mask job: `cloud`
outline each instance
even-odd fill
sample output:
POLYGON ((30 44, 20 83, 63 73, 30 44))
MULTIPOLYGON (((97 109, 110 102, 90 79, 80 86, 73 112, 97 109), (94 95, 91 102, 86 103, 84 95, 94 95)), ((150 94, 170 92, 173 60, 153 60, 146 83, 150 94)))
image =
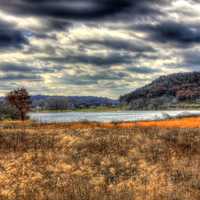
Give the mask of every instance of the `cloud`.
POLYGON ((120 38, 116 38, 106 37, 108 38, 98 39, 78 40, 77 42, 82 45, 85 46, 100 46, 100 48, 105 47, 109 48, 113 50, 122 50, 136 52, 152 52, 155 50, 151 46, 146 44, 142 41, 138 41, 137 39, 131 40, 129 38, 125 39, 120 38))
POLYGON ((0 20, 0 49, 3 50, 7 49, 11 49, 16 48, 14 49, 19 49, 23 48, 23 46, 29 43, 27 39, 23 34, 23 31, 16 28, 14 24, 9 23, 5 21, 0 20))
POLYGON ((73 26, 73 23, 69 22, 65 20, 53 19, 48 19, 44 20, 44 23, 47 25, 43 26, 45 25, 42 26, 46 28, 43 28, 50 31, 54 30, 52 31, 61 31, 65 30, 65 29, 73 26))
POLYGON ((34 66, 29 66, 24 64, 8 63, 1 63, 0 66, 0 72, 9 73, 15 72, 20 73, 27 74, 25 73, 33 74, 37 74, 50 73, 54 73, 58 71, 60 71, 64 68, 62 67, 57 67, 59 66, 53 67, 48 67, 44 66, 40 67, 34 66))
POLYGON ((100 86, 105 85, 105 87, 113 87, 111 86, 119 87, 125 85, 129 86, 130 82, 130 81, 134 83, 137 82, 146 81, 149 79, 144 75, 148 75, 160 72, 160 70, 144 67, 132 67, 128 68, 124 68, 120 70, 118 69, 110 69, 112 68, 100 70, 93 74, 89 73, 87 74, 83 71, 78 73, 70 74, 71 73, 63 74, 61 78, 60 76, 59 78, 55 76, 53 79, 54 81, 60 84, 68 85, 87 86, 97 87, 100 86))
POLYGON ((139 66, 141 67, 131 67, 127 68, 128 73, 129 72, 132 72, 138 74, 151 74, 159 72, 161 72, 161 69, 154 69, 149 67, 145 67, 139 66))
POLYGON ((199 70, 200 62, 199 56, 200 48, 200 24, 198 23, 200 16, 198 11, 200 7, 197 0, 142 0, 138 1, 134 0, 0 0, 0 36, 0 80, 1 84, 0 89, 0 95, 14 87, 24 83, 31 92, 54 94, 61 94, 72 95, 76 94, 85 95, 90 95, 95 93, 115 97, 151 82, 156 76, 177 72, 199 70), (70 90, 65 89, 70 85, 70 90), (40 81, 40 87, 38 87, 38 81, 40 81))
POLYGON ((102 67, 106 67, 114 65, 124 64, 128 64, 132 63, 133 59, 133 58, 131 55, 127 54, 124 55, 119 53, 111 53, 107 55, 96 55, 78 54, 77 52, 77 54, 58 57, 41 57, 40 59, 44 61, 51 61, 56 63, 67 64, 88 64, 102 67))
POLYGON ((129 76, 127 73, 123 72, 118 72, 110 70, 104 70, 95 74, 89 75, 91 74, 77 74, 73 75, 67 74, 63 75, 62 78, 56 78, 56 81, 63 84, 80 85, 97 85, 98 83, 102 83, 102 81, 110 82, 111 81, 119 81, 129 76))
POLYGON ((154 41, 162 43, 172 43, 176 45, 177 46, 181 47, 185 46, 186 47, 191 45, 198 44, 200 43, 200 25, 194 24, 188 24, 179 22, 171 21, 165 21, 163 22, 159 22, 158 24, 150 25, 144 25, 138 26, 139 31, 140 30, 145 31, 149 34, 149 38, 153 41, 154 41))
POLYGON ((138 1, 128 0, 67 0, 69 1, 63 0, 41 0, 43 1, 35 0, 9 0, 11 1, 0 0, 0 4, 2 5, 2 9, 8 12, 13 13, 20 15, 38 16, 43 17, 48 17, 60 19, 85 20, 100 19, 122 13, 122 12, 126 13, 128 12, 134 15, 146 15, 152 13, 157 13, 160 11, 155 9, 155 6, 162 4, 166 2, 166 0, 142 0, 138 1))
POLYGON ((36 35, 46 38, 52 38, 57 39, 54 37, 56 36, 52 34, 52 32, 56 33, 58 32, 67 31, 71 28, 72 28, 74 24, 66 19, 47 18, 46 18, 39 18, 37 22, 38 24, 34 27, 28 27, 32 29, 33 35, 38 36, 36 35))
POLYGON ((182 54, 181 53, 182 58, 182 62, 180 64, 181 67, 184 67, 188 69, 193 70, 200 71, 200 50, 196 49, 197 50, 191 50, 187 51, 182 54))
POLYGON ((31 72, 34 70, 31 68, 26 66, 13 64, 14 63, 5 63, 7 64, 3 63, 5 64, 0 64, 0 71, 3 72, 20 72, 24 73, 31 72))
POLYGON ((29 81, 40 81, 42 80, 41 76, 37 75, 31 75, 33 74, 28 75, 24 74, 7 74, 0 76, 0 81, 20 81, 24 80, 29 81))

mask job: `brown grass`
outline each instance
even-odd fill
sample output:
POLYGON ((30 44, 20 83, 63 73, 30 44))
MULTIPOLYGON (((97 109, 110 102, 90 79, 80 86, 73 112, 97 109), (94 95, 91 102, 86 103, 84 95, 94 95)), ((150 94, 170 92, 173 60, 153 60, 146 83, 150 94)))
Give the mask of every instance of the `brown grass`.
POLYGON ((87 123, 79 124, 80 128, 72 124, 47 124, 40 125, 28 121, 23 123, 19 122, 0 122, 0 200, 112 200, 200 200, 200 129, 180 129, 174 128, 142 127, 122 128, 119 124, 115 124, 110 127, 105 128, 105 124, 100 124, 96 123, 96 126, 87 123))

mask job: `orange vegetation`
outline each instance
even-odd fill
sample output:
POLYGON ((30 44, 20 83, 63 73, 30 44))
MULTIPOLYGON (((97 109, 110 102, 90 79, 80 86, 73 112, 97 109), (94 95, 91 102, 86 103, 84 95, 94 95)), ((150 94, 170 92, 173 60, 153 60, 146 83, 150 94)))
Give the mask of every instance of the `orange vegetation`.
POLYGON ((151 127, 170 128, 200 128, 200 117, 185 117, 187 118, 172 119, 156 121, 151 121, 133 122, 123 122, 105 123, 94 123, 87 122, 69 123, 64 125, 67 126, 72 129, 81 128, 94 128, 98 127, 103 128, 123 128, 142 127, 151 127))
POLYGON ((69 127, 74 128, 94 128, 98 126, 98 127, 105 128, 123 128, 140 127, 151 127, 170 128, 200 128, 200 117, 186 117, 188 118, 171 119, 167 120, 153 121, 133 122, 125 122, 107 123, 73 123, 69 124, 69 127))
POLYGON ((144 127, 150 127, 171 128, 200 128, 200 117, 187 117, 185 118, 172 119, 156 121, 151 121, 131 122, 113 122, 109 123, 89 122, 81 122, 61 123, 56 123, 42 124, 34 123, 30 121, 20 122, 22 121, 4 121, 3 123, 5 127, 5 125, 14 126, 20 126, 20 127, 24 125, 26 126, 30 126, 30 125, 35 127, 39 126, 41 128, 54 128, 58 126, 59 126, 59 129, 63 129, 67 128, 72 129, 93 128, 123 128, 144 127))
POLYGON ((139 122, 138 124, 139 126, 148 127, 154 127, 177 128, 200 128, 200 117, 191 117, 189 118, 174 119, 168 120, 159 121, 143 122, 139 122))

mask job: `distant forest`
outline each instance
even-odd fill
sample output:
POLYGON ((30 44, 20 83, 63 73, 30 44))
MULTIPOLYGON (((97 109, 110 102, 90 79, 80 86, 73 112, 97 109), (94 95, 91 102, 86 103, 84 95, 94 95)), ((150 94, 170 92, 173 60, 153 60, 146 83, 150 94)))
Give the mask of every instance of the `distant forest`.
POLYGON ((88 108, 92 108, 102 106, 108 106, 113 107, 118 105, 118 100, 115 100, 107 98, 91 96, 67 96, 69 97, 63 96, 43 96, 39 95, 37 96, 33 96, 31 97, 32 103, 32 107, 35 109, 54 110, 64 110, 68 109, 72 110, 75 109, 88 108))
MULTIPOLYGON (((118 105, 120 101, 107 98, 91 96, 52 96, 38 95, 34 95, 36 96, 31 96, 32 108, 32 109, 43 110, 71 110, 85 108, 93 108, 103 106, 110 107, 114 107, 118 105)), ((4 97, 1 97, 0 100, 4 107, 6 103, 4 97)))

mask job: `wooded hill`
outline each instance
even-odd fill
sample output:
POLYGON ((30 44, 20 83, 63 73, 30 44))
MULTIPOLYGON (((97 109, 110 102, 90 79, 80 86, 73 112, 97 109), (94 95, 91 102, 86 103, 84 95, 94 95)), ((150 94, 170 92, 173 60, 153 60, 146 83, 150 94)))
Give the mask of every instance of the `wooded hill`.
POLYGON ((192 72, 190 73, 181 73, 173 74, 166 76, 162 76, 151 83, 130 93, 120 97, 121 104, 125 105, 130 109, 137 109, 141 110, 152 109, 158 109, 181 108, 200 108, 200 72, 192 72))

